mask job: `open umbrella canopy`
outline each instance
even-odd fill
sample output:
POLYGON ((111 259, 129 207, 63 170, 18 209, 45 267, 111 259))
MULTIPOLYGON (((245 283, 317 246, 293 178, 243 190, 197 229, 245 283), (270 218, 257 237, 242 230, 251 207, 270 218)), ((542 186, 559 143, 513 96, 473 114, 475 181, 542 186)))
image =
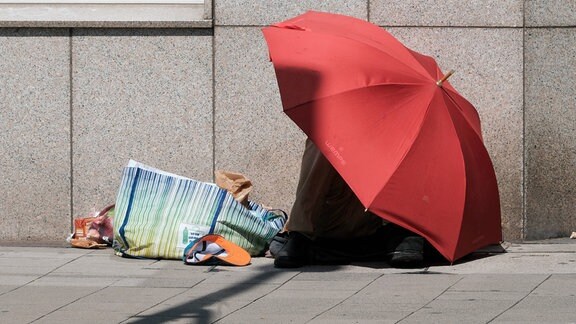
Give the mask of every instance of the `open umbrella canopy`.
POLYGON ((362 20, 346 16, 312 11, 263 29, 275 70, 284 111, 315 143, 352 189, 367 209, 383 218, 424 236, 447 260, 453 261, 481 247, 501 242, 501 224, 498 188, 491 160, 483 142, 479 116, 475 108, 451 86, 433 58, 410 50, 382 28, 362 20))

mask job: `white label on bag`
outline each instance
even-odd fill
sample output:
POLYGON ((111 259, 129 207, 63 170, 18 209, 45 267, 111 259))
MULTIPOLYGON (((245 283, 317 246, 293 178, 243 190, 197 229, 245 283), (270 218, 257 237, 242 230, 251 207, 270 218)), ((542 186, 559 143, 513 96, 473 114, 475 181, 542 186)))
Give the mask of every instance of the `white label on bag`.
POLYGON ((178 243, 177 248, 184 248, 191 242, 195 241, 201 237, 208 234, 210 227, 202 225, 191 224, 181 223, 179 227, 178 234, 178 243))

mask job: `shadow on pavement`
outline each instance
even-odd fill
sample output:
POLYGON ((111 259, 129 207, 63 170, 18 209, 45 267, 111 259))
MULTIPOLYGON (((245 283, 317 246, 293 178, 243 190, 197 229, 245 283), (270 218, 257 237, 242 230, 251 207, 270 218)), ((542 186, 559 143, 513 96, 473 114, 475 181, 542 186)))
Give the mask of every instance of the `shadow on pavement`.
MULTIPOLYGON (((220 314, 209 309, 220 303, 224 303, 231 298, 247 291, 240 287, 245 287, 249 290, 256 283, 268 283, 275 278, 288 272, 293 272, 294 276, 290 277, 287 281, 300 273, 311 272, 329 272, 338 271, 343 264, 376 269, 392 268, 384 261, 379 260, 357 261, 318 264, 308 267, 282 270, 274 269, 269 265, 264 265, 252 268, 253 275, 242 281, 235 282, 223 289, 200 296, 165 310, 149 315, 137 315, 128 319, 127 323, 155 323, 186 319, 195 323, 214 323, 245 307, 249 304, 268 294, 267 293, 227 312, 220 314)), ((452 264, 461 264, 485 258, 507 252, 501 245, 495 245, 476 251, 452 264)), ((427 262, 418 268, 406 269, 410 274, 432 275, 437 273, 428 270, 429 266, 450 266, 450 263, 437 254, 429 255, 427 262)), ((210 272, 218 272, 219 268, 214 268, 210 272)))
MULTIPOLYGON (((191 322, 196 323, 214 323, 244 307, 244 305, 225 314, 217 314, 208 308, 219 303, 224 303, 234 296, 247 291, 238 287, 248 287, 256 283, 265 283, 286 272, 283 271, 271 271, 270 265, 260 266, 250 270, 256 274, 246 279, 247 280, 232 283, 226 288, 197 297, 184 303, 150 315, 137 315, 132 317, 125 321, 125 323, 156 323, 167 322, 178 319, 187 319, 191 322)), ((213 271, 218 271, 216 267, 213 271)))

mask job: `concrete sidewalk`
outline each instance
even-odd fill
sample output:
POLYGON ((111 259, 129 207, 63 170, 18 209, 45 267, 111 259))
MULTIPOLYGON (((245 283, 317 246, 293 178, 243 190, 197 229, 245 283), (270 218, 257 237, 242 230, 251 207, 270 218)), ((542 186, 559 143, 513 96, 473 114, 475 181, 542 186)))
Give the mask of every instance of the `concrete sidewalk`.
POLYGON ((255 323, 576 323, 576 241, 567 239, 526 244, 502 244, 507 252, 489 255, 479 254, 455 265, 439 265, 421 269, 405 270, 388 268, 386 264, 360 264, 341 266, 310 266, 295 270, 276 270, 270 258, 254 258, 248 267, 230 267, 188 266, 177 260, 139 260, 116 257, 111 249, 85 250, 70 248, 0 246, 0 323, 255 323))

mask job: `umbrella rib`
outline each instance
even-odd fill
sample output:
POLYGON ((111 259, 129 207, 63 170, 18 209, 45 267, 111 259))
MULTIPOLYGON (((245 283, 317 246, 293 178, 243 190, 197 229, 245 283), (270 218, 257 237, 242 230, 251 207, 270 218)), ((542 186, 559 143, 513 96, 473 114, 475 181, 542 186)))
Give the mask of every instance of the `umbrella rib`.
POLYGON ((323 100, 333 97, 356 91, 382 86, 392 86, 396 85, 413 86, 419 86, 424 84, 422 83, 378 83, 375 84, 348 89, 340 92, 319 97, 316 97, 296 105, 285 110, 289 110, 296 109, 309 104, 316 101, 323 100))
MULTIPOLYGON (((392 58, 399 64, 401 64, 409 68, 417 73, 423 77, 428 77, 426 74, 422 74, 421 71, 416 70, 410 65, 397 58, 396 56, 391 55, 387 52, 380 48, 375 45, 363 40, 350 37, 346 35, 339 35, 338 37, 344 38, 350 41, 359 43, 379 51, 388 54, 392 58)), ((418 61, 412 54, 411 50, 401 43, 391 34, 384 29, 382 31, 389 34, 393 39, 399 43, 398 45, 402 47, 405 52, 407 52, 403 54, 415 59, 413 60, 418 63, 418 61)), ((334 36, 332 34, 320 31, 314 31, 314 33, 326 35, 330 36, 334 36)), ((423 70, 426 71, 426 69, 423 70)), ((436 81, 438 80, 433 80, 436 81)))
POLYGON ((408 48, 400 42, 391 34, 381 27, 382 32, 388 34, 401 48, 404 53, 399 57, 391 54, 382 48, 378 47, 379 43, 375 42, 375 44, 365 40, 351 37, 347 35, 340 35, 336 36, 330 33, 319 30, 311 31, 301 27, 293 25, 289 26, 271 26, 274 28, 288 29, 292 30, 296 29, 305 33, 311 33, 330 37, 346 39, 346 40, 363 45, 379 52, 384 53, 392 59, 398 64, 400 64, 410 69, 422 77, 436 81, 437 81, 435 76, 427 75, 428 71, 420 64, 416 64, 423 69, 415 69, 413 65, 400 59, 403 56, 408 56, 415 61, 410 63, 419 63, 418 59, 413 55, 412 50, 408 48))
MULTIPOLYGON (((458 107, 461 111, 462 109, 460 106, 453 97, 451 93, 452 91, 444 88, 443 86, 442 89, 446 94, 446 95, 454 105, 458 107)), ((470 124, 471 128, 474 129, 473 125, 472 124, 464 114, 463 115, 463 116, 467 123, 470 124)), ((482 134, 475 131, 476 134, 480 139, 483 142, 482 134)), ((478 119, 479 119, 477 112, 476 112, 478 119)))

